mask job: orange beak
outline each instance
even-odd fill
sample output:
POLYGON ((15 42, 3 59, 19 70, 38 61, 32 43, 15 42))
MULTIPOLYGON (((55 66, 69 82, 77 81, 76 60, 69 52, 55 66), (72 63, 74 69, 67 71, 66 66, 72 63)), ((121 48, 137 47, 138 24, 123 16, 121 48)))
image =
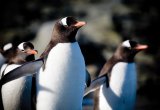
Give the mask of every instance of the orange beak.
POLYGON ((78 28, 79 28, 85 25, 87 23, 83 21, 78 21, 74 26, 78 28))
POLYGON ((37 50, 28 50, 27 53, 31 55, 35 55, 39 53, 38 52, 37 50))
POLYGON ((139 44, 134 48, 137 50, 144 50, 148 48, 148 45, 143 45, 139 44))

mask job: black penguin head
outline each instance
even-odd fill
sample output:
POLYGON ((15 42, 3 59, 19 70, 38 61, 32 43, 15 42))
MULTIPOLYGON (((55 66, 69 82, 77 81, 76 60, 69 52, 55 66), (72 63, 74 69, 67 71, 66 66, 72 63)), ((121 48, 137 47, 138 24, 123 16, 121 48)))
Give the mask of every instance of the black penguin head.
POLYGON ((13 64, 13 63, 15 64, 19 64, 23 63, 27 61, 31 61, 35 59, 34 56, 36 53, 37 55, 37 50, 34 50, 34 47, 32 43, 28 42, 24 42, 18 45, 19 46, 14 45, 11 43, 9 43, 4 46, 3 46, 2 50, 2 54, 6 60, 6 63, 13 64))
POLYGON ((35 59, 34 56, 34 55, 38 53, 38 51, 33 49, 35 48, 34 47, 32 43, 28 42, 23 42, 16 47, 18 47, 17 50, 17 54, 20 58, 21 57, 27 61, 31 61, 35 59))
POLYGON ((9 53, 10 53, 9 50, 10 52, 13 48, 13 44, 11 43, 7 43, 7 44, 1 47, 0 48, 0 53, 1 61, 3 58, 5 62, 7 58, 9 53))
POLYGON ((37 50, 34 50, 34 47, 32 43, 28 42, 22 42, 22 43, 18 45, 18 50, 22 52, 27 54, 28 55, 33 55, 37 54, 37 50))
POLYGON ((127 41, 122 42, 122 44, 120 45, 115 53, 115 56, 121 61, 129 62, 133 62, 134 60, 135 55, 140 51, 143 50, 147 49, 149 47, 146 45, 138 44, 137 42, 129 40, 125 40, 127 41))
POLYGON ((75 39, 75 37, 77 32, 79 28, 80 28, 86 24, 84 21, 77 21, 74 17, 68 16, 70 17, 66 17, 61 19, 57 21, 54 27, 53 32, 52 39, 55 43, 55 41, 58 43, 73 42, 77 41, 75 39))
POLYGON ((13 52, 11 51, 16 51, 16 49, 13 45, 12 43, 8 43, 6 44, 2 47, 1 48, 1 55, 2 53, 3 57, 8 58, 11 56, 12 56, 13 52))

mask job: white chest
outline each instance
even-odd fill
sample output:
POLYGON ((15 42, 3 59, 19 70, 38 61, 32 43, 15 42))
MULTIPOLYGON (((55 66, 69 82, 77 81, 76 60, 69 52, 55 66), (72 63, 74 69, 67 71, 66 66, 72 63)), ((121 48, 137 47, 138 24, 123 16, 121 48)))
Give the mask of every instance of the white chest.
POLYGON ((2 77, 2 73, 4 75, 18 67, 22 65, 13 64, 9 65, 5 64, 3 64, 0 71, 0 79, 2 77))
POLYGON ((46 67, 44 71, 41 69, 39 75, 38 73, 37 88, 37 109, 40 110, 45 110, 43 109, 52 110, 64 110, 62 109, 69 110, 73 109, 76 110, 80 110, 81 108, 82 101, 84 88, 85 82, 85 63, 80 49, 78 43, 60 43, 62 44, 57 44, 57 46, 53 48, 50 52, 46 63, 46 67))
POLYGON ((111 72, 110 85, 107 89, 105 85, 101 86, 100 91, 99 97, 100 99, 100 108, 102 108, 102 107, 104 108, 99 110, 132 110, 134 106, 136 94, 136 82, 137 84, 136 71, 135 64, 133 63, 127 63, 121 62, 117 64, 113 67, 113 68, 111 72), (107 109, 104 109, 105 108, 107 109))
MULTIPOLYGON (((22 77, 9 82, 3 85, 2 87, 1 94, 2 92, 3 105, 5 110, 14 110, 12 109, 16 110, 21 109, 27 110, 26 109, 28 110, 31 109, 31 103, 27 103, 31 101, 31 91, 32 81, 32 77, 30 76, 26 76, 28 77, 22 77)), ((18 67, 22 65, 13 64, 11 65, 6 66, 8 65, 4 64, 1 69, 1 76, 3 71, 4 71, 4 75, 18 67)))
POLYGON ((3 64, 1 68, 1 76, 3 71, 4 71, 4 75, 16 68, 20 66, 22 65, 19 65, 15 64, 9 65, 7 67, 7 64, 3 64))

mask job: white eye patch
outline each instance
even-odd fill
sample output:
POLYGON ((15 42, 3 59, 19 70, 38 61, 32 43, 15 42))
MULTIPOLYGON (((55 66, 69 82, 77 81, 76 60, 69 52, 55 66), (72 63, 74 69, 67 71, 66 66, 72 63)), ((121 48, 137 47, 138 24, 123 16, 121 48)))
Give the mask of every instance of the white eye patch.
POLYGON ((7 44, 3 47, 4 52, 5 51, 6 51, 12 48, 13 47, 12 43, 9 43, 7 44))
POLYGON ((63 26, 68 26, 67 23, 67 17, 66 17, 62 19, 61 22, 63 26))
POLYGON ((131 48, 131 46, 129 40, 127 40, 123 42, 122 45, 122 46, 126 47, 131 48))
POLYGON ((18 45, 18 47, 20 50, 24 50, 23 44, 26 42, 22 42, 22 43, 18 45))

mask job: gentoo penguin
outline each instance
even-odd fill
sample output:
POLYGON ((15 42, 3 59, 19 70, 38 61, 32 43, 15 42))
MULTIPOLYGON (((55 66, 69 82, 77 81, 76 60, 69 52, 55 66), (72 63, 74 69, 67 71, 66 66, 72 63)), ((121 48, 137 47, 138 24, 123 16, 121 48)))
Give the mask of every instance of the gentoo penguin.
MULTIPOLYGON (((3 108, 1 109, 8 110, 21 110, 19 109, 27 110, 31 110, 31 96, 32 80, 32 76, 27 76, 14 80, 2 85, 1 89, 1 93, 3 102, 3 108)), ((4 64, 3 65, 1 69, 1 80, 3 80, 3 77, 15 69, 19 67, 23 64, 29 61, 33 61, 34 59, 34 54, 37 54, 37 52, 34 48, 33 44, 29 42, 24 42, 15 47, 14 46, 6 50, 4 47, 5 52, 3 54, 6 59, 6 63, 4 64)))
POLYGON ((43 68, 42 67, 36 77, 37 93, 37 102, 36 109, 39 110, 82 110, 82 102, 85 85, 85 79, 86 75, 85 62, 78 43, 76 40, 76 34, 79 28, 85 25, 86 23, 82 21, 77 21, 75 18, 71 17, 66 17, 57 21, 55 24, 52 35, 51 40, 43 54, 42 53, 41 58, 46 58, 45 65, 43 68))
POLYGON ((135 64, 134 59, 135 55, 140 51, 145 49, 149 46, 138 44, 137 42, 129 40, 126 40, 118 47, 116 51, 113 55, 107 62, 103 67, 100 73, 100 77, 106 76, 109 80, 109 84, 107 83, 105 83, 102 85, 100 87, 96 94, 98 95, 95 98, 94 110, 133 110, 134 108, 136 97, 137 78, 135 77, 137 76, 135 64))

